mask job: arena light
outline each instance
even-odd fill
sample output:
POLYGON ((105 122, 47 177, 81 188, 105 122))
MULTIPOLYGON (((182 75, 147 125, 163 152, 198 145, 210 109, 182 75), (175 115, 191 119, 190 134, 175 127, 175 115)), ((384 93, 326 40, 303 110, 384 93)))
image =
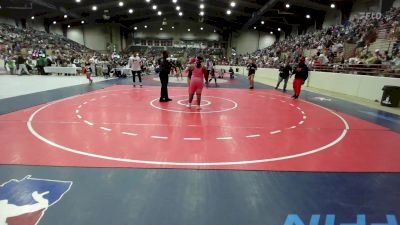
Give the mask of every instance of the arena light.
POLYGON ((70 28, 72 26, 68 25, 67 28, 70 28))
POLYGON ((66 20, 68 17, 68 15, 65 14, 64 17, 66 20))
POLYGON ((200 4, 199 8, 200 6, 200 9, 204 9, 205 7, 205 5, 204 4, 200 4))
POLYGON ((216 30, 214 28, 214 33, 216 33, 216 30))
POLYGON ((231 13, 231 10, 227 10, 226 13, 227 15, 231 15, 232 11, 231 13))
POLYGON ((200 30, 203 30, 205 28, 201 27, 200 30))
POLYGON ((264 21, 260 21, 262 22, 260 23, 264 25, 266 23, 264 21))
POLYGON ((176 27, 173 26, 170 28, 174 29, 176 27))
POLYGON ((188 32, 192 31, 190 30, 192 29, 187 29, 188 32))
POLYGON ((86 22, 83 20, 82 19, 81 24, 84 24, 86 22))
POLYGON ((281 31, 281 28, 278 28, 278 31, 281 31))
POLYGON ((133 12, 133 9, 130 9, 128 10, 129 14, 133 14, 134 10, 133 12))
POLYGON ((333 2, 330 7, 332 8, 332 9, 336 7, 336 6, 333 2))
POLYGON ((98 9, 97 6, 93 5, 95 6, 92 6, 92 11, 96 11, 98 9))
POLYGON ((148 26, 146 25, 143 27, 147 29, 148 26))
POLYGON ((177 3, 177 0, 172 0, 173 3, 177 3))
POLYGON ((135 30, 139 29, 135 26, 134 29, 135 30))
POLYGON ((258 28, 254 26, 255 31, 256 29, 258 28))
POLYGON ((308 13, 306 16, 307 19, 310 19, 311 17, 308 13))
POLYGON ((176 10, 179 11, 180 11, 181 7, 180 6, 176 6, 176 10))
POLYGON ((236 2, 232 1, 230 4, 231 7, 235 7, 236 6, 236 2))
POLYGON ((75 0, 76 3, 80 3, 82 1, 80 0, 75 0))
POLYGON ((54 21, 53 20, 53 24, 56 24, 58 22, 54 21))
POLYGON ((273 34, 272 30, 270 33, 271 34, 273 34))
POLYGON ((284 6, 286 6, 286 8, 290 8, 290 4, 288 3, 284 6))
POLYGON ((183 16, 183 13, 181 12, 179 12, 179 16, 183 16))
POLYGON ((204 16, 204 11, 202 11, 198 14, 200 14, 200 16, 204 16))
POLYGON ((121 7, 125 6, 124 5, 124 2, 121 1, 117 4, 121 7))
POLYGON ((36 18, 33 16, 30 18, 33 20, 36 18))
POLYGON ((163 31, 163 28, 160 28, 160 31, 163 31))
POLYGON ((161 13, 163 12, 159 11, 156 13, 160 16, 163 14, 161 13))
POLYGON ((150 0, 146 0, 147 3, 150 3, 152 1, 150 0))
POLYGON ((153 5, 152 8, 154 10, 158 9, 157 8, 157 5, 153 5))

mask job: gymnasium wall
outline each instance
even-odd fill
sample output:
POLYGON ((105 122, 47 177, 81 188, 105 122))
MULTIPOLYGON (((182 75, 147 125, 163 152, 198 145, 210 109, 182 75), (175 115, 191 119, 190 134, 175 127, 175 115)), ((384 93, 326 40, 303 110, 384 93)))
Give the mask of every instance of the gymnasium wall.
POLYGON ((59 35, 63 35, 62 26, 61 24, 53 24, 51 25, 50 25, 49 29, 50 33, 58 34, 59 35))
POLYGON ((16 26, 15 20, 11 18, 3 17, 0 16, 0 24, 7 24, 9 25, 16 26))
MULTIPOLYGON (((171 39, 177 42, 181 40, 199 40, 218 41, 222 41, 222 37, 219 33, 214 33, 214 29, 218 30, 219 29, 205 24, 193 23, 188 22, 184 23, 177 21, 167 21, 167 25, 162 25, 160 20, 160 22, 147 23, 133 24, 132 27, 136 26, 138 29, 134 33, 134 39, 149 39, 153 38, 160 39, 171 39), (147 28, 143 28, 146 24, 147 28), (203 26, 203 30, 199 29, 203 26), (160 28, 164 28, 161 32, 160 28), (173 25, 174 29, 171 29, 173 25), (187 30, 190 29, 190 32, 187 30)), ((126 44, 132 44, 131 42, 126 44)))
POLYGON ((120 33, 120 29, 119 25, 113 24, 98 24, 96 25, 90 25, 76 26, 72 27, 67 30, 67 38, 86 46, 91 49, 101 51, 107 51, 107 44, 115 44, 118 51, 122 49, 125 46, 122 46, 123 41, 120 33))
MULTIPOLYGON (((382 87, 386 85, 396 86, 400 86, 400 78, 379 77, 359 75, 334 73, 312 71, 306 86, 318 89, 358 97, 374 101, 376 100, 380 100, 382 95, 382 87)), ((256 79, 277 82, 278 78, 278 69, 261 68, 256 71, 256 79)), ((233 69, 239 68, 239 73, 243 75, 247 74, 246 67, 238 67, 234 66, 233 69)), ((230 66, 217 66, 217 69, 223 69, 228 70, 230 66)), ((289 83, 291 83, 292 79, 289 83)))
POLYGON ((342 20, 342 14, 340 10, 336 9, 332 9, 327 11, 325 17, 322 27, 325 28, 329 27, 333 25, 342 24, 341 18, 342 20))
POLYGON ((248 31, 237 33, 235 33, 232 37, 232 47, 235 48, 238 54, 244 54, 251 53, 259 49, 262 49, 272 45, 275 41, 276 40, 276 36, 268 33, 261 32, 254 30, 252 31, 248 31))
POLYGON ((393 7, 400 7, 400 0, 395 0, 393 4, 393 7))
POLYGON ((381 1, 379 0, 355 0, 353 4, 352 13, 351 11, 350 19, 352 19, 355 17, 359 17, 360 14, 358 13, 363 12, 380 12, 381 10, 381 1))

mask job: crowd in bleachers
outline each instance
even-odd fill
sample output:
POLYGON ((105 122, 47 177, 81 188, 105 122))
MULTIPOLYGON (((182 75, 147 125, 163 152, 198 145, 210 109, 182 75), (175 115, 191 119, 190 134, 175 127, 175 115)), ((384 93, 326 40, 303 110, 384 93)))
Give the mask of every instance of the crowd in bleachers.
POLYGON ((60 66, 79 65, 87 61, 95 54, 95 52, 78 43, 75 42, 61 35, 36 30, 28 28, 21 28, 6 24, 0 24, 0 56, 4 63, 4 68, 8 70, 11 74, 20 73, 26 68, 20 68, 20 65, 25 65, 28 70, 24 72, 29 74, 34 68, 39 70, 45 66, 49 66, 53 65, 60 66))
POLYGON ((278 41, 268 47, 249 54, 239 55, 233 55, 230 60, 221 60, 220 63, 226 64, 243 66, 247 64, 248 59, 254 59, 259 67, 276 67, 290 57, 291 63, 296 63, 301 56, 305 56, 307 62, 310 67, 318 67, 322 65, 337 64, 385 64, 400 67, 400 8, 392 8, 380 18, 357 17, 349 21, 342 25, 337 25, 327 28, 306 33, 302 35, 291 35, 282 41, 278 41), (370 49, 370 44, 376 41, 379 29, 384 29, 387 34, 386 37, 391 40, 397 41, 392 51, 377 49, 370 49), (351 54, 346 55, 344 49, 347 43, 352 49, 351 54))

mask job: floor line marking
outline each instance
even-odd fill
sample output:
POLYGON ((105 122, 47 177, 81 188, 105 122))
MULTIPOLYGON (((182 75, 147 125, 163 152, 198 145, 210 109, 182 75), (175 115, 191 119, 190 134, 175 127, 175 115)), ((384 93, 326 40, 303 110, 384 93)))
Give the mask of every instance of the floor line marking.
POLYGON ((95 101, 97 99, 95 98, 94 98, 89 101, 95 101))
POLYGON ((82 116, 78 114, 77 117, 80 119, 82 119, 82 116))
POLYGON ((282 103, 286 103, 286 101, 280 100, 282 103))
POLYGON ((127 132, 123 132, 121 133, 126 135, 133 136, 137 136, 138 134, 131 133, 127 132))
POLYGON ((304 121, 300 121, 299 123, 300 125, 304 123, 304 121))
POLYGON ((168 139, 168 137, 156 136, 151 136, 151 138, 156 139, 164 139, 164 140, 168 139))
POLYGON ((305 115, 305 112, 303 111, 300 112, 304 115, 305 115))
POLYGON ((230 137, 219 137, 215 139, 219 140, 231 140, 234 138, 230 137))
POLYGON ((79 109, 83 106, 81 105, 79 105, 78 108, 79 109))
POLYGON ((298 110, 303 110, 299 107, 297 107, 298 110))
POLYGON ((79 110, 76 110, 75 113, 78 114, 79 114, 79 110))
POLYGON ((85 102, 83 104, 85 105, 89 102, 85 102))
POLYGON ((295 105, 293 104, 289 104, 290 106, 295 107, 295 105))
POLYGON ((85 123, 91 126, 93 126, 93 123, 89 122, 91 121, 84 120, 85 123))
POLYGON ((269 133, 273 135, 274 134, 275 134, 283 132, 280 130, 276 130, 278 131, 273 131, 269 133))
POLYGON ((112 129, 104 127, 100 127, 100 129, 107 131, 112 131, 112 129))
POLYGON ((303 116, 304 121, 306 119, 308 118, 305 116, 303 116))
POLYGON ((293 126, 288 128, 286 129, 294 129, 298 126, 293 126))
POLYGON ((247 138, 254 138, 262 136, 258 134, 254 135, 249 135, 245 137, 247 138))
POLYGON ((191 141, 200 141, 203 139, 199 138, 184 138, 184 140, 191 141))

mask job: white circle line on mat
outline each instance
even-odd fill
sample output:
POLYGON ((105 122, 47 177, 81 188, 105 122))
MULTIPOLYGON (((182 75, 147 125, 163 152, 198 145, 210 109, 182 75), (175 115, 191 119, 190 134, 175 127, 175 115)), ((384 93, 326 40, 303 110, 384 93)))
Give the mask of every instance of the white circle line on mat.
MULTIPOLYGON (((229 111, 236 109, 238 107, 238 103, 235 102, 235 101, 225 98, 210 96, 204 96, 201 98, 212 98, 225 100, 230 102, 234 104, 234 106, 230 108, 220 110, 208 111, 186 111, 180 110, 164 109, 155 105, 154 103, 160 99, 158 98, 157 98, 151 101, 150 104, 153 107, 160 110, 171 112, 183 113, 192 114, 204 114, 217 113, 229 111)), ((180 97, 182 96, 171 96, 173 98, 180 97)), ((166 104, 168 104, 167 102, 166 104)))
MULTIPOLYGON (((206 106, 213 104, 211 102, 206 100, 202 100, 202 102, 205 102, 205 104, 204 104, 199 105, 203 107, 206 106)), ((187 106, 188 105, 182 102, 187 101, 189 100, 187 100, 180 100, 176 103, 183 106, 187 106)))
POLYGON ((129 163, 148 164, 153 165, 186 166, 216 166, 239 165, 265 163, 290 159, 302 157, 309 155, 315 154, 319 152, 323 151, 335 145, 343 140, 347 133, 350 128, 346 120, 341 116, 335 112, 322 106, 316 104, 311 102, 301 101, 315 106, 324 109, 337 117, 341 120, 345 127, 340 135, 333 141, 325 145, 315 149, 300 153, 291 155, 255 160, 238 161, 222 162, 176 162, 160 161, 138 160, 122 158, 100 155, 92 153, 85 152, 67 147, 56 143, 52 141, 47 139, 38 133, 32 126, 32 122, 36 115, 41 111, 54 104, 71 99, 78 96, 74 96, 72 97, 53 102, 43 106, 32 113, 27 123, 28 130, 37 138, 42 141, 48 144, 61 150, 85 156, 102 159, 129 163))

